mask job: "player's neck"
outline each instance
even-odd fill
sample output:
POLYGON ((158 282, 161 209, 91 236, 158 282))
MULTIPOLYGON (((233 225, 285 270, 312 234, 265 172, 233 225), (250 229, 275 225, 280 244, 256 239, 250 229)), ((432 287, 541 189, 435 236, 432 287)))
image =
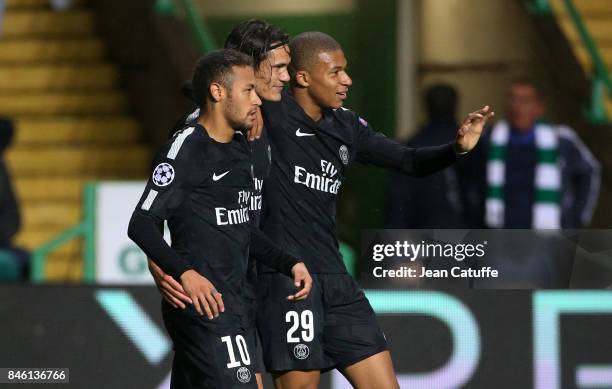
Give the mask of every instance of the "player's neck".
POLYGON ((229 124, 225 117, 219 112, 212 110, 213 111, 208 111, 202 115, 197 119, 198 124, 204 127, 209 137, 218 142, 223 143, 229 143, 233 138, 235 131, 229 124))
POLYGON ((312 98, 307 92, 306 89, 298 88, 294 88, 293 93, 294 99, 311 119, 316 122, 320 120, 322 116, 322 109, 312 98))

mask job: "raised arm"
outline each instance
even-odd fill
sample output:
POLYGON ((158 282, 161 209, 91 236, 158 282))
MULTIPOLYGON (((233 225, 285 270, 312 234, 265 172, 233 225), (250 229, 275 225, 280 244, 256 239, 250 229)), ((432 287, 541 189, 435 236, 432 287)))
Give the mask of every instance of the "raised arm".
POLYGON ((433 147, 410 148, 388 138, 383 134, 372 130, 364 119, 359 119, 357 134, 357 151, 356 160, 361 162, 374 164, 379 166, 393 169, 409 175, 420 176, 428 175, 443 169, 455 162, 460 154, 467 153, 475 147, 481 135, 487 120, 494 115, 488 105, 479 110, 471 113, 465 118, 457 132, 457 136, 455 142, 433 147))

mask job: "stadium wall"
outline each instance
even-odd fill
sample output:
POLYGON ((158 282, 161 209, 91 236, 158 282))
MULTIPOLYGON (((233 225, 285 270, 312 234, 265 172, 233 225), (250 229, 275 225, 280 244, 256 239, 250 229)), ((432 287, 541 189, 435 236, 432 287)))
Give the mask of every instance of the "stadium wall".
MULTIPOLYGON (((562 388, 595 387, 596 380, 610 375, 612 338, 607 335, 612 324, 612 291, 519 291, 409 292, 367 291, 367 295, 378 315, 388 340, 402 387, 533 388, 562 388)), ((172 356, 171 343, 164 329, 160 315, 159 296, 154 287, 24 286, 2 285, 0 289, 0 305, 6 313, 0 323, 0 330, 5 336, 0 337, 0 365, 7 368, 52 367, 70 368, 70 384, 56 385, 62 388, 167 388, 172 356)), ((336 373, 324 375, 321 388, 345 389, 347 383, 336 373)))

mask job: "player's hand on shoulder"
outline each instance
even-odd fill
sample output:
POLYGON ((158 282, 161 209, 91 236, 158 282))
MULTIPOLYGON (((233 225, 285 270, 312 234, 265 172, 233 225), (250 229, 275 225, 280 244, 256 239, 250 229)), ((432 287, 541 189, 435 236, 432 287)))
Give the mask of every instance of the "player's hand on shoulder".
POLYGON ((225 310, 222 296, 223 295, 216 290, 214 285, 207 279, 194 270, 186 270, 180 277, 182 286, 186 293, 191 299, 197 312, 201 315, 206 314, 209 319, 216 317, 225 310))
POLYGON ((456 144, 456 151, 460 153, 471 151, 477 144, 486 123, 495 114, 488 105, 480 109, 469 114, 463 121, 457 133, 456 144))
POLYGON ((163 272, 163 270, 152 260, 148 257, 148 267, 151 274, 152 275, 158 289, 166 301, 176 308, 184 309, 187 306, 184 304, 192 304, 192 301, 186 293, 180 283, 176 281, 173 277, 163 272))
POLYGON ((299 290, 296 294, 291 295, 286 298, 289 300, 294 300, 292 301, 302 300, 307 298, 312 288, 313 281, 311 276, 307 268, 303 262, 299 262, 293 266, 291 270, 292 272, 295 287, 299 290))

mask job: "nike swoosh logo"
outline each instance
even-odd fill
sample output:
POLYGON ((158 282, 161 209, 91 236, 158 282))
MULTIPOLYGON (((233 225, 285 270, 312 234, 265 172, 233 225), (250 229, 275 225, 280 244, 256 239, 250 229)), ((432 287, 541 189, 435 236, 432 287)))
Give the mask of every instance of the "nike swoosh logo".
POLYGON ((217 181, 219 180, 229 173, 231 171, 227 171, 223 173, 219 175, 218 176, 215 172, 213 175, 213 181, 217 181))
POLYGON ((295 134, 299 137, 309 136, 313 136, 316 134, 311 133, 307 133, 301 132, 301 128, 298 128, 295 134))

